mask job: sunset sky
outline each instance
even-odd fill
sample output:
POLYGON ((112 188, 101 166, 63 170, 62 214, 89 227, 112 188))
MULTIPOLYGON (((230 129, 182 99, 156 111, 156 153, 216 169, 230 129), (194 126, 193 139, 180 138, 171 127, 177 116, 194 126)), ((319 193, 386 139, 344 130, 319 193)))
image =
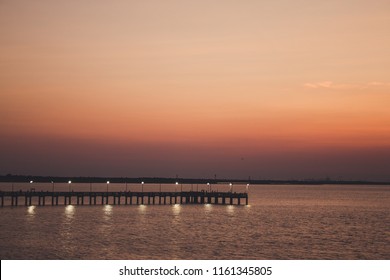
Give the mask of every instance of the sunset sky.
POLYGON ((390 180, 390 0, 295 0, 248 0, 186 1, 182 0, 108 1, 0 0, 0 173, 73 176, 127 176, 202 177, 272 179, 296 179, 317 178, 379 180, 390 180))

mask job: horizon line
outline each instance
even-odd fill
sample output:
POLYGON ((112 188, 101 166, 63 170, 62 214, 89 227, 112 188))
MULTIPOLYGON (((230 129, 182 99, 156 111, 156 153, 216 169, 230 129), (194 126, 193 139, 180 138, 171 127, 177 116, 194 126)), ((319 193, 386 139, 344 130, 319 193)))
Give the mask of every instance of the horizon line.
POLYGON ((167 184, 171 183, 173 184, 177 182, 182 183, 201 183, 205 184, 210 183, 214 184, 223 183, 259 184, 276 184, 274 183, 283 184, 368 184, 385 185, 390 184, 390 181, 360 180, 355 180, 331 179, 330 177, 318 179, 313 178, 307 179, 250 179, 252 178, 245 179, 233 178, 229 179, 225 178, 196 178, 174 177, 153 177, 143 176, 139 177, 115 176, 61 176, 39 175, 23 175, 7 174, 5 175, 0 175, 0 182, 28 182, 32 181, 44 183, 47 182, 51 183, 56 182, 56 183, 67 182, 70 180, 75 183, 105 183, 108 181, 111 183, 163 183, 167 184))

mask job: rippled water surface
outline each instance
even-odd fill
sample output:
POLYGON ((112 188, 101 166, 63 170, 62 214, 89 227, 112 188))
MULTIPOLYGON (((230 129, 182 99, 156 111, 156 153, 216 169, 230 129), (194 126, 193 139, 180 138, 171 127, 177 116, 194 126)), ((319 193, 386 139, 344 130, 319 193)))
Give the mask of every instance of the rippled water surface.
POLYGON ((250 206, 194 205, 150 205, 46 206, 42 207, 34 206, 3 207, 0 211, 0 259, 390 259, 390 186, 349 186, 327 185, 319 186, 261 185, 250 187, 250 206))

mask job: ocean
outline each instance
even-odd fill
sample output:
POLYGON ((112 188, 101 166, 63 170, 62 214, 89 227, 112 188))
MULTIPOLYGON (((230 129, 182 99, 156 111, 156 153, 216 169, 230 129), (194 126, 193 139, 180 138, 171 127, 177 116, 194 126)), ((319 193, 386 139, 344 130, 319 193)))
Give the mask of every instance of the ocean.
MULTIPOLYGON (((390 186, 358 185, 251 185, 249 191, 249 205, 195 205, 191 204, 175 205, 97 205, 21 206, 15 207, 5 206, 0 209, 0 259, 7 259, 158 259, 220 259, 224 260, 239 259, 353 259, 390 259, 390 186)), ((38 190, 48 190, 65 191, 71 188, 76 191, 105 190, 107 184, 66 184, 14 183, 14 190, 34 188, 38 190)), ((183 190, 206 189, 208 186, 184 185, 183 190)), ((125 190, 125 184, 109 184, 110 190, 125 190)), ((11 183, 0 183, 0 190, 11 190, 11 183)), ((228 185, 217 185, 211 187, 220 191, 229 190, 228 185)), ((156 190, 160 186, 144 184, 145 191, 156 190)), ((175 185, 162 185, 162 191, 173 191, 175 185)), ((128 190, 139 191, 141 186, 128 184, 128 190)), ((235 191, 245 191, 245 186, 233 186, 235 191)))

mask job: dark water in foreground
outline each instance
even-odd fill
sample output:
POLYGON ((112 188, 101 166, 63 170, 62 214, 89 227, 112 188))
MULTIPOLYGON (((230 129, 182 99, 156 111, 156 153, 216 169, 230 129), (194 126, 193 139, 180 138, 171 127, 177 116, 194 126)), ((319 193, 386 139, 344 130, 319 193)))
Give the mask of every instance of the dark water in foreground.
POLYGON ((250 206, 188 205, 100 206, 87 206, 3 207, 0 211, 0 259, 7 259, 390 259, 390 186, 339 186, 335 185, 313 186, 283 186, 268 185, 250 187, 250 206))

